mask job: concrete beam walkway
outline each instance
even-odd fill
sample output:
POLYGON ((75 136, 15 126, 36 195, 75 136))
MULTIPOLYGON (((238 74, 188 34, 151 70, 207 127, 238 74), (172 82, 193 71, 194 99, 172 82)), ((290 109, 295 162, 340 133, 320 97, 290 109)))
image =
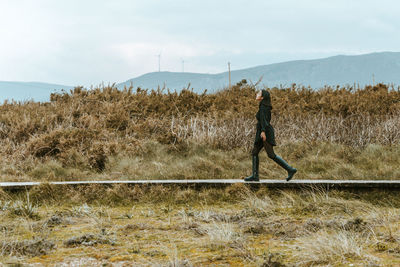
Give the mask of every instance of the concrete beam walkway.
POLYGON ((58 185, 72 185, 76 186, 81 185, 99 184, 106 185, 118 184, 141 185, 175 185, 182 186, 205 187, 223 187, 238 183, 242 183, 249 184, 253 186, 265 186, 269 188, 296 188, 319 187, 334 189, 336 188, 369 189, 387 189, 400 190, 400 180, 299 180, 294 180, 287 182, 284 180, 262 180, 259 182, 245 182, 240 179, 206 179, 202 180, 123 180, 89 181, 72 181, 50 182, 0 182, 0 188, 7 189, 25 189, 43 184, 58 185))

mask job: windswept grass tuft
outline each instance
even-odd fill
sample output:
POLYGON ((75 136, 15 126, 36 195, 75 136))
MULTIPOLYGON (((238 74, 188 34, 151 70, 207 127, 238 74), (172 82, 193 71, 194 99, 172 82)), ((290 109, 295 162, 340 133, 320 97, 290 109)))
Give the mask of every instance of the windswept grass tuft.
POLYGON ((366 264, 369 261, 377 262, 377 258, 370 255, 364 250, 368 245, 368 241, 365 240, 355 232, 347 231, 337 231, 333 232, 319 231, 310 236, 299 238, 295 245, 291 246, 292 250, 292 255, 294 262, 297 262, 298 266, 308 266, 325 264, 329 264, 333 265, 338 264, 343 264, 347 262, 351 263, 352 260, 364 260, 366 264))
POLYGON ((34 239, 30 240, 16 241, 17 240, 9 241, 4 241, 0 242, 0 256, 6 255, 25 256, 39 256, 47 254, 55 248, 54 242, 44 239, 34 239))

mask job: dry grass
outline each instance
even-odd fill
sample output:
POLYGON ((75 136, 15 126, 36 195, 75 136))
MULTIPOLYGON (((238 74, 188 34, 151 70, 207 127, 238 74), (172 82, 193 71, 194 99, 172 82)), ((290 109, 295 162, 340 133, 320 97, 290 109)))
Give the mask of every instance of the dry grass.
MULTIPOLYGON (((296 142, 310 144, 318 142, 331 143, 346 145, 352 148, 361 148, 371 144, 376 144, 388 146, 398 144, 400 139, 400 133, 398 129, 400 126, 400 112, 389 115, 383 115, 379 116, 368 114, 355 114, 351 116, 345 117, 341 115, 327 115, 321 112, 316 114, 280 114, 273 118, 272 124, 275 126, 277 140, 281 143, 291 143, 296 142)), ((228 149, 231 148, 245 148, 249 150, 252 146, 254 137, 256 120, 252 118, 240 117, 236 117, 228 119, 224 118, 194 117, 187 119, 183 119, 179 120, 174 118, 171 122, 171 131, 177 140, 187 140, 199 143, 206 144, 211 147, 228 149)))
MULTIPOLYGON (((74 187, 43 184, 27 192, 11 193, 0 190, 0 208, 1 262, 18 265, 22 263, 65 266, 78 265, 92 266, 107 265, 124 266, 134 262, 139 266, 199 266, 216 265, 239 266, 333 266, 353 264, 357 266, 400 266, 400 199, 397 193, 385 192, 354 193, 313 189, 301 191, 269 191, 264 188, 255 191, 242 183, 223 188, 189 188, 156 186, 96 185, 74 187)), ((69 93, 52 95, 50 103, 5 103, 0 106, 0 180, 15 180, 136 179, 239 178, 248 174, 251 164, 249 155, 254 133, 256 105, 254 101, 255 88, 242 83, 215 94, 198 94, 185 90, 180 93, 126 89, 122 91, 109 87, 88 91, 78 87, 69 93)), ((400 115, 400 91, 381 84, 360 89, 348 88, 324 88, 318 91, 302 88, 270 89, 273 100, 273 122, 279 145, 275 151, 299 169, 297 178, 399 179, 400 175, 400 115)), ((285 172, 261 153, 260 178, 283 178, 285 172)))
MULTIPOLYGON (((254 100, 255 88, 244 83, 214 94, 197 94, 186 89, 179 93, 147 90, 127 88, 121 91, 112 86, 90 90, 76 88, 70 92, 52 95, 49 103, 21 102, 6 102, 0 105, 0 139, 1 151, 0 176, 2 180, 64 180, 96 178, 120 178, 124 177, 149 179, 182 178, 233 178, 246 175, 250 164, 248 158, 255 132, 255 116, 258 107, 254 100)), ((362 89, 346 88, 323 88, 319 90, 292 87, 282 89, 270 88, 274 109, 272 123, 276 130, 279 152, 304 171, 303 178, 318 178, 322 176, 336 178, 372 178, 384 176, 390 179, 399 178, 400 174, 394 166, 399 165, 400 115, 400 91, 380 84, 374 87, 368 86, 362 89), (377 155, 380 163, 372 162, 377 155)), ((272 178, 281 177, 281 173, 269 163, 267 175, 272 178)))
POLYGON ((240 242, 240 235, 235 228, 235 225, 231 223, 227 223, 213 222, 213 223, 206 226, 201 230, 199 231, 204 231, 204 232, 208 237, 210 240, 209 244, 212 246, 223 246, 231 244, 236 242, 240 242))
POLYGON ((38 240, 34 239, 32 240, 14 241, 2 241, 0 244, 0 255, 3 256, 7 255, 8 256, 39 256, 47 254, 51 252, 55 247, 54 243, 47 240, 41 239, 38 240))
POLYGON ((263 189, 253 191, 241 184, 222 189, 183 190, 178 188, 142 187, 115 186, 98 192, 103 198, 94 198, 86 193, 95 189, 71 188, 61 191, 54 188, 39 188, 29 193, 31 201, 36 205, 39 216, 34 218, 23 215, 16 217, 9 212, 15 202, 26 200, 26 194, 10 194, 7 200, 1 200, 0 229, 3 249, 0 262, 42 264, 56 264, 60 266, 78 264, 92 266, 107 264, 122 266, 133 261, 139 266, 198 266, 215 265, 248 266, 339 266, 351 264, 359 266, 395 266, 399 264, 400 246, 399 209, 400 197, 395 193, 367 193, 359 194, 336 191, 311 190, 299 191, 267 191, 263 189), (176 198, 179 192, 185 192, 176 198), (114 195, 122 195, 115 199, 114 195))
POLYGON ((322 230, 309 236, 299 238, 294 246, 292 246, 293 253, 292 254, 293 260, 300 266, 309 266, 327 264, 333 266, 356 260, 371 261, 377 262, 377 260, 365 252, 365 247, 368 247, 368 241, 364 240, 355 232, 346 231, 338 230, 340 231, 329 232, 322 230))
MULTIPOLYGON (((0 173, 0 179, 4 181, 32 181, 87 180, 98 179, 106 180, 125 179, 224 179, 241 178, 250 174, 251 168, 251 158, 248 152, 240 149, 235 149, 227 151, 194 144, 184 152, 170 151, 169 145, 163 145, 153 141, 144 141, 142 145, 146 153, 139 155, 126 155, 122 153, 114 156, 109 156, 104 172, 99 173, 83 169, 76 169, 65 166, 55 160, 30 162, 31 166, 26 165, 23 167, 28 169, 26 173, 17 172, 12 175, 0 173)), ((296 179, 399 179, 400 175, 400 152, 399 145, 388 146, 376 145, 369 145, 363 148, 353 148, 343 145, 328 143, 316 143, 312 144, 298 143, 287 143, 275 149, 276 153, 285 159, 300 171, 296 174, 296 179)), ((260 152, 260 171, 261 179, 284 179, 286 172, 266 156, 265 151, 260 152)), ((0 163, 4 171, 12 167, 6 161, 0 163)))

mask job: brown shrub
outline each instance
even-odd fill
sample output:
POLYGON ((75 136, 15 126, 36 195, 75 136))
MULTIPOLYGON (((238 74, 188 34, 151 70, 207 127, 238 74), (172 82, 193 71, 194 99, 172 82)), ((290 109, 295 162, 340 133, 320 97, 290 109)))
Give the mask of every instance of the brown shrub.
MULTIPOLYGON (((255 114, 258 108, 254 99, 256 88, 243 82, 232 87, 213 94, 199 94, 187 89, 176 92, 127 88, 120 90, 113 86, 88 90, 78 87, 70 91, 51 95, 51 101, 46 103, 26 102, 6 102, 0 106, 0 144, 4 149, 0 152, 0 156, 19 164, 32 157, 45 161, 51 159, 59 160, 65 167, 75 167, 91 171, 102 172, 107 168, 108 157, 117 153, 129 155, 144 153, 140 145, 146 140, 151 139, 170 146, 169 152, 184 152, 192 144, 199 144, 218 149, 228 150, 239 148, 250 150, 255 132, 255 114)), ((368 86, 362 89, 325 87, 319 90, 293 86, 289 88, 270 88, 273 107, 273 116, 272 123, 275 128, 278 144, 302 142, 311 145, 317 142, 328 142, 346 145, 352 147, 364 147, 369 144, 393 145, 400 142, 400 91, 383 84, 368 86)))

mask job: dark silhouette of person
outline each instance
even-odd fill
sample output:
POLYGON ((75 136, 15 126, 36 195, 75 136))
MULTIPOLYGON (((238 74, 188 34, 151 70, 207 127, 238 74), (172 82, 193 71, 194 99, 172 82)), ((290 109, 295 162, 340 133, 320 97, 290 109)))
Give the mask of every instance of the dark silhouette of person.
POLYGON ((277 155, 276 155, 272 146, 276 146, 274 131, 273 127, 270 123, 271 117, 271 108, 272 110, 270 94, 267 90, 262 90, 257 94, 256 99, 259 103, 259 109, 256 115, 257 121, 257 130, 254 145, 252 152, 252 175, 245 178, 244 181, 259 181, 259 157, 258 155, 261 149, 264 147, 267 153, 268 157, 274 161, 288 172, 288 176, 285 180, 290 181, 298 170, 289 165, 287 162, 277 155))

